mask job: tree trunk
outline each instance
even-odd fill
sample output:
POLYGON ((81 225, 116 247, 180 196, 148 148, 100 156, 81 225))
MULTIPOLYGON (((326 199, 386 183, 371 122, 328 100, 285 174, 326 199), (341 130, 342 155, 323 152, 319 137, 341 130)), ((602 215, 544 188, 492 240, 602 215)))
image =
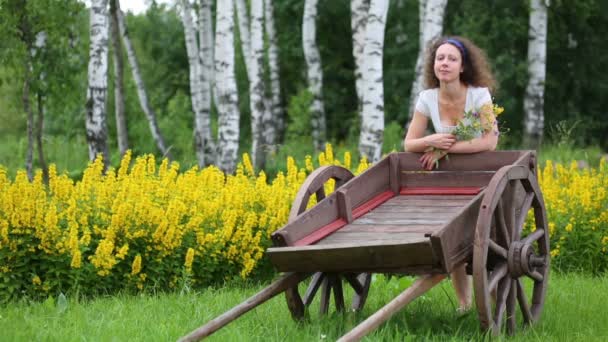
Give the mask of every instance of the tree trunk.
POLYGON ((352 35, 353 55, 355 62, 355 71, 356 89, 358 100, 358 108, 359 118, 361 119, 363 104, 363 96, 364 92, 363 85, 363 73, 362 71, 365 59, 363 54, 365 45, 365 38, 366 26, 370 3, 370 0, 351 0, 351 25, 352 35))
POLYGON ((370 161, 375 162, 380 160, 383 140, 384 120, 384 112, 383 71, 382 67, 385 24, 389 5, 389 0, 371 0, 370 7, 366 26, 365 45, 364 51, 365 61, 363 72, 364 86, 365 92, 363 98, 363 110, 359 146, 359 151, 362 156, 366 156, 370 161))
POLYGON ((322 97, 322 88, 323 78, 320 55, 316 42, 316 28, 317 6, 317 0, 305 0, 302 32, 303 38, 303 47, 307 68, 307 76, 308 86, 313 98, 310 110, 311 116, 313 142, 315 150, 323 150, 326 137, 326 124, 324 108, 322 97))
POLYGON ((240 116, 238 104, 238 95, 234 67, 235 60, 234 41, 234 10, 232 1, 218 1, 216 11, 217 16, 216 23, 215 56, 215 76, 217 93, 218 125, 218 166, 225 172, 232 173, 236 167, 239 141, 239 122, 240 116))
POLYGON ((26 171, 30 182, 33 178, 33 159, 34 137, 33 131, 34 123, 34 117, 33 112, 31 108, 30 101, 30 84, 31 66, 30 61, 28 56, 25 67, 25 73, 22 96, 22 99, 24 110, 27 116, 27 147, 25 163, 26 171))
POLYGON ((281 99, 279 69, 278 44, 274 21, 274 11, 273 0, 265 0, 264 7, 265 31, 267 36, 268 46, 268 60, 270 79, 270 97, 266 111, 268 119, 264 121, 264 135, 268 148, 274 151, 278 142, 284 131, 284 116, 281 105, 281 99))
POLYGON ((170 151, 167 147, 164 139, 161 133, 157 122, 156 115, 150 104, 141 73, 139 67, 134 48, 129 38, 123 12, 117 8, 118 25, 126 50, 128 59, 136 86, 141 107, 147 118, 153 139, 155 140, 157 147, 165 157, 172 159, 170 151))
POLYGON ((214 77, 214 37, 212 17, 212 0, 200 0, 198 20, 199 24, 198 30, 199 34, 199 56, 201 63, 201 89, 202 101, 201 105, 203 115, 201 116, 198 129, 202 135, 202 143, 204 156, 204 160, 208 161, 207 164, 216 163, 217 155, 216 143, 211 130, 211 114, 213 90, 215 82, 214 77))
POLYGON ((110 15, 112 38, 114 77, 115 116, 117 133, 117 140, 121 158, 129 148, 127 124, 125 114, 124 89, 123 82, 124 69, 123 60, 123 54, 118 25, 118 15, 119 5, 118 0, 110 0, 110 15))
POLYGON ((524 103, 525 120, 524 125, 524 147, 538 149, 542 142, 544 126, 544 88, 546 69, 546 51, 547 29, 547 5, 544 0, 531 0, 530 17, 529 21, 528 64, 528 69, 529 79, 525 94, 524 103))
POLYGON ((239 34, 239 36, 243 53, 248 79, 251 80, 252 76, 251 72, 252 44, 252 39, 250 30, 250 26, 249 17, 247 9, 247 4, 245 0, 234 0, 235 4, 235 8, 237 15, 239 34))
POLYGON ((182 22, 184 26, 185 39, 190 71, 189 76, 192 108, 194 113, 194 133, 195 147, 199 168, 215 163, 215 145, 211 132, 210 114, 211 110, 210 89, 210 79, 209 70, 204 68, 198 43, 197 42, 197 32, 194 26, 191 15, 192 9, 188 0, 182 0, 182 22))
POLYGON ((43 173, 43 178, 46 184, 48 183, 49 177, 49 173, 48 168, 45 157, 43 147, 43 143, 42 139, 44 124, 44 109, 43 96, 40 92, 37 95, 37 107, 38 115, 36 125, 36 130, 35 135, 38 154, 38 161, 43 173))
POLYGON ((103 155, 105 168, 108 166, 109 160, 107 141, 106 106, 107 94, 108 58, 108 15, 107 0, 92 0, 90 14, 90 57, 88 67, 88 83, 86 109, 86 122, 87 138, 89 149, 89 158, 92 162, 99 154, 103 155))
POLYGON ((430 43, 442 35, 443 23, 447 0, 429 0, 427 1, 419 0, 419 50, 415 68, 415 74, 410 95, 409 104, 409 116, 408 125, 412 118, 416 100, 419 93, 423 90, 424 69, 424 61, 427 47, 430 43))
POLYGON ((264 53, 264 0, 251 0, 251 57, 249 62, 250 70, 250 83, 249 81, 252 138, 252 162, 257 169, 262 169, 265 165, 265 154, 264 147, 265 145, 263 119, 265 110, 265 85, 263 77, 264 53))

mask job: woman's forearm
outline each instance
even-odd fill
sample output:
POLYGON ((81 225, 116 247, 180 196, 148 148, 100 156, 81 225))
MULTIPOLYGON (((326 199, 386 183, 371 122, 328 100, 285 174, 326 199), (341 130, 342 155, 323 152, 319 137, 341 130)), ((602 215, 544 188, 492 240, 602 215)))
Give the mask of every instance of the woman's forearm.
POLYGON ((485 151, 492 151, 496 149, 498 139, 495 135, 487 134, 482 137, 473 139, 468 141, 461 141, 457 142, 448 149, 448 153, 473 153, 485 151))
POLYGON ((425 137, 421 137, 423 138, 413 139, 404 139, 404 150, 408 152, 423 152, 429 148, 430 147, 426 141, 425 137))

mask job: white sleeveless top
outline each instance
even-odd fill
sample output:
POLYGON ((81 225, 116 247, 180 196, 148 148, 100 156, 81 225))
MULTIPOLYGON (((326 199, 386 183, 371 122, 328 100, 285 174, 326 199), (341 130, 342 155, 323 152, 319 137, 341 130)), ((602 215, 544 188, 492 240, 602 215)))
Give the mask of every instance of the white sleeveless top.
MULTIPOLYGON (((416 111, 427 117, 431 118, 435 132, 438 133, 450 133, 454 130, 456 126, 444 125, 441 121, 439 112, 438 93, 439 88, 432 88, 420 92, 415 108, 416 111)), ((491 102, 492 100, 488 88, 482 87, 473 87, 469 86, 467 89, 465 105, 465 111, 474 110, 479 110, 483 105, 491 102)))

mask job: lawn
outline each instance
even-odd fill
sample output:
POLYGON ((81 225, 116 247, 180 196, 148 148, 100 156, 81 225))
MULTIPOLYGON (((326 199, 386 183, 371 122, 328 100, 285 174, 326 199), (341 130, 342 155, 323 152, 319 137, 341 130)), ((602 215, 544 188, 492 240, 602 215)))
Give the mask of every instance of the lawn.
MULTIPOLYGON (((0 330, 5 341, 173 341, 244 300, 265 285, 261 284, 194 291, 184 290, 170 294, 120 295, 87 300, 61 296, 42 302, 21 301, 5 304, 0 310, 0 330)), ((397 295, 413 281, 408 277, 387 279, 383 276, 375 276, 366 306, 361 313, 349 312, 343 315, 331 311, 324 319, 317 314, 317 302, 310 309, 309 321, 300 325, 291 320, 283 296, 277 297, 248 313, 215 334, 209 340, 224 341, 334 341, 397 295)), ((520 330, 510 341, 584 341, 608 339, 608 317, 606 307, 608 300, 608 278, 569 274, 563 275, 552 273, 544 310, 540 322, 531 328, 520 330)), ((455 299, 449 282, 444 281, 424 296, 416 300, 363 340, 373 341, 416 341, 420 340, 455 341, 481 340, 487 337, 479 331, 477 315, 474 310, 460 317, 455 310, 455 299)))

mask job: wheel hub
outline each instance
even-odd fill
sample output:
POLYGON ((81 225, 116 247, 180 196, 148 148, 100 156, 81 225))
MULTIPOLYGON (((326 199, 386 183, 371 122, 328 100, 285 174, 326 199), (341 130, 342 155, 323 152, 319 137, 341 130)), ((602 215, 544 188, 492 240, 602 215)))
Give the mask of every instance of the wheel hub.
POLYGON ((535 271, 536 268, 545 266, 545 262, 544 258, 535 254, 533 247, 529 244, 525 244, 519 241, 512 242, 508 252, 508 269, 512 278, 518 278, 524 275, 528 275, 535 271))

